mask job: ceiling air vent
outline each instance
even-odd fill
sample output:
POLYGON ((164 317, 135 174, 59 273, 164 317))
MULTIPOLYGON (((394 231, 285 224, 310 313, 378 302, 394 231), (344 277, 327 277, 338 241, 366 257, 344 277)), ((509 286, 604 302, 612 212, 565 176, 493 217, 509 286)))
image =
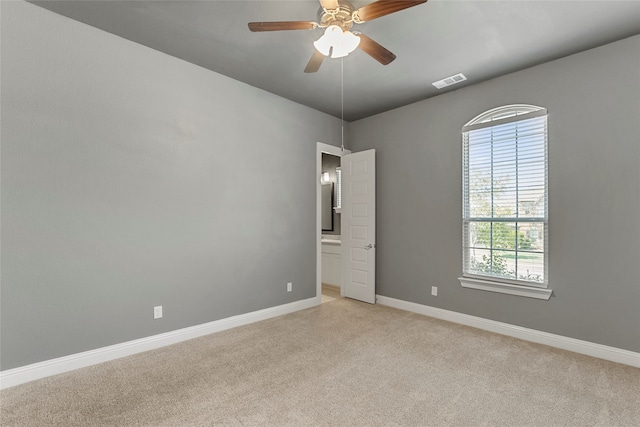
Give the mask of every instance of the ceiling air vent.
POLYGON ((461 73, 454 75, 432 83, 437 89, 441 89, 448 86, 467 80, 467 78, 461 73))

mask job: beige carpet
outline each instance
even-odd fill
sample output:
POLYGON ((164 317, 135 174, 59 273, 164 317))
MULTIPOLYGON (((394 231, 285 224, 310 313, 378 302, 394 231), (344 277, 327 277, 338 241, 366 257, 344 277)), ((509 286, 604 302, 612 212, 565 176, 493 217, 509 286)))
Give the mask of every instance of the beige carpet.
POLYGON ((339 298, 315 308, 7 389, 0 393, 1 426, 249 426, 254 425, 301 426, 640 426, 640 369, 625 366, 522 341, 378 305, 374 306, 339 298))

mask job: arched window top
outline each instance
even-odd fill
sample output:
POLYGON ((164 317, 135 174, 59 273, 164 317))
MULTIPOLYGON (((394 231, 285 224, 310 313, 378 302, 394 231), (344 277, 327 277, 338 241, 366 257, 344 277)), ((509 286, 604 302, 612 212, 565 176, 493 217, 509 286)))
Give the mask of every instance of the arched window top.
POLYGON ((526 118, 539 116, 547 114, 546 108, 533 105, 523 104, 514 104, 495 108, 482 113, 471 120, 463 128, 463 132, 471 130, 495 125, 501 123, 506 123, 519 120, 522 120, 526 118))

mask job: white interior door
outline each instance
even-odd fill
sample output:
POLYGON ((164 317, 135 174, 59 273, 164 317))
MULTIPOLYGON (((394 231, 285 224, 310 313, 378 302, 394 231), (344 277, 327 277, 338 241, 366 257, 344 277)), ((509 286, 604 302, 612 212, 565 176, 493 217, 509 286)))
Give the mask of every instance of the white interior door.
POLYGON ((375 210, 375 149, 346 155, 341 158, 342 180, 342 263, 344 296, 373 304, 375 303, 375 259, 376 249, 375 210))

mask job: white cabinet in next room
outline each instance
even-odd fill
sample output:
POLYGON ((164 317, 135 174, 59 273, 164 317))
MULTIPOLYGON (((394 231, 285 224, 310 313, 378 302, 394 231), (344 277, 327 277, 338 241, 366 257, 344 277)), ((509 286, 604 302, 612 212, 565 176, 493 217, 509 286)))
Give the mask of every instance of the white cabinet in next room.
POLYGON ((343 286, 342 285, 341 256, 341 245, 338 243, 322 243, 322 270, 321 275, 323 283, 339 287, 343 286))

